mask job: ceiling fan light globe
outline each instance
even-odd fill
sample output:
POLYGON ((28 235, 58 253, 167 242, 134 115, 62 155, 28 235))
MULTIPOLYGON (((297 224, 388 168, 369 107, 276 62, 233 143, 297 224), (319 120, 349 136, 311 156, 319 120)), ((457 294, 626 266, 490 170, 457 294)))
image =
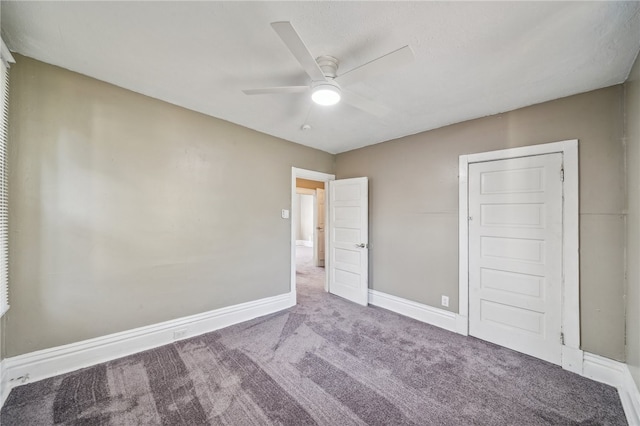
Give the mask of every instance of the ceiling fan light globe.
POLYGON ((340 89, 330 84, 322 84, 315 87, 314 88, 311 96, 313 101, 317 104, 325 106, 335 105, 339 102, 341 98, 340 89))

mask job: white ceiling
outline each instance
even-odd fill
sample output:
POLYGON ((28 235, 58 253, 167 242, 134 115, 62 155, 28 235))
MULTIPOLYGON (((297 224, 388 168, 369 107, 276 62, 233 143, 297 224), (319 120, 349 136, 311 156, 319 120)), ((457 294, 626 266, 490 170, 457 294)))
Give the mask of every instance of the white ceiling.
POLYGON ((12 50, 134 91, 298 143, 337 153, 455 123, 620 83, 626 79, 640 47, 640 2, 232 2, 1 2, 2 36, 12 50), (342 103, 332 107, 313 106, 308 94, 247 96, 240 89, 307 84, 309 79, 269 23, 276 21, 291 21, 314 56, 330 55, 340 59, 338 75, 408 43, 414 51, 416 62, 404 68, 349 86, 350 90, 390 107, 393 112, 381 120, 342 103), (305 122, 313 127, 309 131, 300 130, 305 122))

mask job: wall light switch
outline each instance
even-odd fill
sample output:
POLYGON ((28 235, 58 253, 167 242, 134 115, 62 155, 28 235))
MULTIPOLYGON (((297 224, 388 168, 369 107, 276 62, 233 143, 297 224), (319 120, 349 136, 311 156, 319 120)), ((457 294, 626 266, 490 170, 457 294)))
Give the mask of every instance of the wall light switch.
POLYGON ((289 217, 289 210, 285 209, 282 209, 281 213, 281 217, 284 219, 288 219, 289 217))

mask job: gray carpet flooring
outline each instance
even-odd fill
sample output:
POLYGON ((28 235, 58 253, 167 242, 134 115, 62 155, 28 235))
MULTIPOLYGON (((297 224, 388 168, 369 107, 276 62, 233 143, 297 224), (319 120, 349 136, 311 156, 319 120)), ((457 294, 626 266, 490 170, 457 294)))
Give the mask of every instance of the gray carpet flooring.
POLYGON ((615 388, 594 382, 547 363, 480 340, 451 333, 375 307, 361 307, 323 292, 323 269, 312 267, 307 250, 301 250, 298 274, 298 305, 294 308, 193 338, 67 374, 14 388, 0 413, 1 425, 218 425, 314 425, 621 425, 627 423, 615 388))

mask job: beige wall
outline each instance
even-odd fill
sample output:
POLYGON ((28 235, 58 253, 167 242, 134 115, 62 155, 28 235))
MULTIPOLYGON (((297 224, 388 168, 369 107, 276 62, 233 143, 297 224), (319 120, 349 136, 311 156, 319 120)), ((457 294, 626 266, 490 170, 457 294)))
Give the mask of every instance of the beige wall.
POLYGON ((262 134, 236 125, 187 110, 21 56, 11 70, 10 135, 11 308, 6 317, 6 356, 12 356, 287 292, 290 287, 290 222, 279 217, 281 208, 290 208, 292 166, 332 173, 334 160, 332 155, 262 134))
POLYGON ((627 343, 627 351, 626 356, 628 365, 636 384, 640 389, 640 58, 637 58, 631 73, 625 85, 625 126, 627 142, 627 169, 628 211, 627 226, 628 230, 627 241, 627 317, 626 321, 627 343))
POLYGON ((622 85, 609 88, 548 102, 499 115, 466 122, 337 155, 336 164, 337 179, 368 175, 370 183, 370 285, 373 289, 440 308, 440 295, 449 295, 452 312, 458 310, 458 155, 579 138, 580 183, 581 301, 582 346, 584 350, 619 360, 624 360, 624 240, 625 207, 622 85))

